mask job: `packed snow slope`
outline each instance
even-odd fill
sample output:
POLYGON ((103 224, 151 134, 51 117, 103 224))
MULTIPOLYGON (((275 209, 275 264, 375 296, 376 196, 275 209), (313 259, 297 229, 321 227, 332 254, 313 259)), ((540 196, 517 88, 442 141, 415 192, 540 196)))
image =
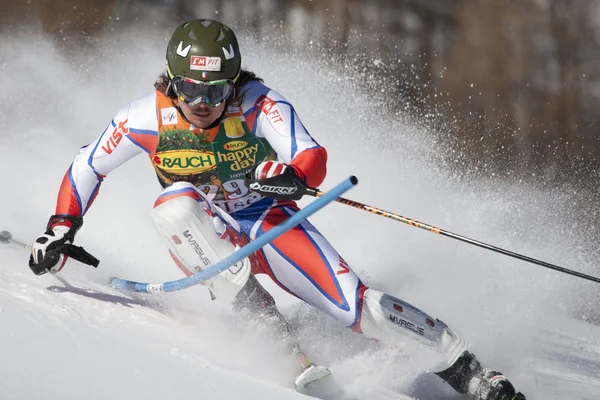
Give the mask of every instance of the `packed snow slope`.
MULTIPOLYGON (((59 276, 34 276, 27 267, 27 254, 17 246, 0 245, 0 389, 1 399, 161 399, 170 398, 251 399, 292 399, 304 397, 292 391, 297 366, 260 327, 232 313, 227 306, 212 302, 204 288, 198 287, 160 296, 134 296, 118 292, 105 285, 110 276, 155 282, 181 278, 149 220, 149 213, 160 189, 148 160, 141 155, 108 176, 75 241, 102 260, 98 270, 72 261, 59 276)), ((600 399, 600 327, 587 321, 597 319, 597 285, 427 232, 339 204, 332 204, 311 218, 367 284, 400 297, 448 323, 468 340, 483 363, 503 371, 531 399, 600 399)), ((535 258, 596 275, 596 239, 585 234, 596 222, 578 223, 576 194, 554 189, 539 190, 520 183, 473 181, 449 175, 444 167, 445 152, 423 129, 402 121, 402 115, 386 110, 358 85, 364 76, 349 69, 341 76, 332 67, 290 50, 286 53, 242 36, 244 66, 256 72, 291 101, 310 132, 330 152, 329 172, 323 190, 354 174, 360 181, 347 197, 535 258)), ((50 37, 30 32, 5 34, 0 41, 0 167, 3 179, 0 201, 0 230, 10 230, 16 239, 31 243, 44 230, 47 219, 53 213, 58 186, 75 153, 103 130, 120 107, 152 90, 152 84, 164 65, 164 49, 169 31, 134 29, 71 46, 68 57, 50 37)), ((304 347, 317 362, 330 366, 339 381, 358 394, 385 387, 419 399, 458 399, 447 386, 423 370, 416 344, 407 341, 390 350, 348 330, 268 283, 284 313, 298 329, 304 347)))

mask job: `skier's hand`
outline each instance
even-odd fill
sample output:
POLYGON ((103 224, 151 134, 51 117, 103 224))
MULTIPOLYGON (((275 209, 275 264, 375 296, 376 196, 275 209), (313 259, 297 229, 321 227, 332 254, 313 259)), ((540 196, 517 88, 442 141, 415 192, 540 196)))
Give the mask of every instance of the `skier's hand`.
POLYGON ((75 217, 67 217, 54 215, 50 219, 48 223, 46 232, 38 238, 32 247, 32 251, 29 262, 29 266, 33 273, 37 275, 42 275, 49 271, 53 273, 60 271, 67 261, 68 257, 60 252, 60 247, 67 243, 72 243, 77 230, 82 226, 82 219, 75 217))
POLYGON ((248 188, 265 196, 279 200, 300 200, 305 193, 306 185, 299 172, 291 166, 277 161, 263 161, 254 167, 246 174, 245 183, 248 188))

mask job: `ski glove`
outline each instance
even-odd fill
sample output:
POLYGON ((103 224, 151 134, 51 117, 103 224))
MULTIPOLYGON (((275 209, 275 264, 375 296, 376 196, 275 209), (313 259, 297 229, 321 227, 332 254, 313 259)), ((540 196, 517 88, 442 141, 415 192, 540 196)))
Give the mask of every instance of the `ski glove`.
POLYGON ((280 200, 300 200, 305 193, 307 187, 304 181, 301 177, 301 173, 292 166, 276 161, 263 161, 247 172, 245 179, 245 183, 248 188, 264 196, 280 200))
POLYGON ((61 248, 64 244, 73 242, 76 233, 81 226, 83 222, 82 218, 78 217, 53 215, 48 222, 46 232, 38 238, 32 247, 32 251, 29 262, 29 266, 33 273, 37 275, 42 275, 48 272, 55 273, 61 270, 69 257, 61 252, 61 248))

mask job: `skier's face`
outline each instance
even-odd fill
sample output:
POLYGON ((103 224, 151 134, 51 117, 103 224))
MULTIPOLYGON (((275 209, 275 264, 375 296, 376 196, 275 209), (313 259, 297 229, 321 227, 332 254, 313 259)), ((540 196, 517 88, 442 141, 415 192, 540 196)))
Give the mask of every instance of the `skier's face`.
POLYGON ((223 112, 225 107, 226 102, 223 102, 217 106, 213 107, 209 107, 204 103, 200 103, 191 107, 183 101, 179 101, 179 106, 187 120, 193 125, 198 128, 203 129, 207 128, 217 120, 223 112))

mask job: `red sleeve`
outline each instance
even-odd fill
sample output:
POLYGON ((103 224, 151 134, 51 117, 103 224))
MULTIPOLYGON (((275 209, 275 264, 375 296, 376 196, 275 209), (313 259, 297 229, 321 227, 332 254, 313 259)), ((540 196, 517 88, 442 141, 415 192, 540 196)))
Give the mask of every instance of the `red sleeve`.
POLYGON ((313 188, 318 188, 322 183, 326 175, 327 151, 322 147, 306 149, 292 159, 290 164, 295 170, 301 178, 303 178, 307 185, 313 188))
POLYGON ((63 179, 59 192, 58 196, 56 209, 55 213, 58 215, 68 215, 72 216, 81 217, 83 213, 82 214, 81 206, 77 200, 75 189, 72 184, 70 177, 70 168, 66 173, 63 179))
MULTIPOLYGON (((92 182, 93 189, 87 204, 87 208, 83 209, 80 196, 73 179, 73 164, 65 174, 59 190, 55 214, 58 215, 68 215, 78 217, 82 217, 94 201, 97 195, 104 176, 97 174, 92 175, 97 179, 92 182)), ((85 176, 82 173, 81 176, 85 176)))

